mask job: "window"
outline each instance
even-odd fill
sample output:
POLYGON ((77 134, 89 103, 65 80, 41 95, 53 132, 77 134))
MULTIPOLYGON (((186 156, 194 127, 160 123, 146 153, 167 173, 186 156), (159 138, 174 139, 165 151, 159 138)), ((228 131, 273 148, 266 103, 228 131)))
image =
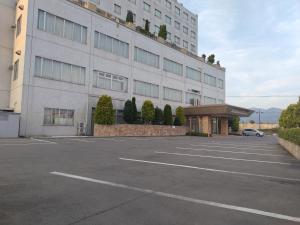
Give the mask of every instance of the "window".
POLYGON ((180 30, 180 23, 177 21, 175 21, 175 28, 178 30, 180 30))
POLYGON ((213 98, 205 96, 204 99, 204 104, 216 104, 216 98, 213 98))
POLYGON ((136 4, 136 0, 127 0, 130 2, 134 4, 136 4))
POLYGON ((188 28, 184 26, 183 27, 183 33, 187 34, 188 36, 188 28))
POLYGON ((16 37, 18 37, 21 32, 22 20, 22 15, 18 18, 17 22, 16 33, 16 37))
POLYGON ((164 87, 164 99, 167 100, 177 102, 182 102, 182 91, 170 88, 164 87))
POLYGON ((183 65, 176 62, 170 60, 166 58, 164 58, 164 71, 176 74, 182 76, 183 74, 183 65))
POLYGON ((155 24, 154 31, 155 35, 158 35, 160 30, 160 27, 156 25, 155 24))
POLYGON ((206 74, 204 74, 204 83, 214 87, 216 87, 216 77, 206 74))
POLYGON ((151 8, 151 7, 148 3, 144 2, 143 1, 143 5, 144 11, 149 12, 150 12, 151 8))
POLYGON ((171 36, 172 36, 170 32, 167 32, 167 40, 170 41, 172 40, 171 36))
POLYGON ((222 79, 218 79, 218 88, 223 89, 224 89, 224 81, 222 79))
POLYGON ((172 6, 170 1, 168 0, 166 0, 166 7, 169 9, 171 9, 172 6))
POLYGON ((138 95, 147 96, 145 97, 159 98, 159 86, 154 84, 144 82, 135 80, 134 83, 134 94, 138 95))
POLYGON ((193 31, 191 31, 191 37, 192 39, 196 39, 196 33, 193 31))
POLYGON ((98 88, 116 91, 121 92, 127 92, 128 90, 128 78, 118 75, 108 73, 100 71, 94 70, 93 79, 93 87, 98 88))
POLYGON ((19 60, 16 60, 15 64, 14 62, 13 73, 13 79, 14 81, 18 79, 19 67, 19 60))
POLYGON ((191 51, 195 53, 196 51, 196 46, 192 44, 191 45, 191 51))
POLYGON ((184 40, 183 41, 183 48, 188 49, 188 42, 184 40))
POLYGON ((175 36, 175 44, 179 46, 180 46, 180 38, 177 36, 175 36))
POLYGON ((89 0, 92 2, 96 4, 100 4, 100 0, 89 0))
POLYGON ((54 80, 67 82, 76 84, 81 85, 85 85, 86 68, 66 63, 53 60, 40 57, 37 56, 35 59, 35 76, 37 77, 54 80))
POLYGON ((201 72, 192 68, 188 67, 186 67, 186 76, 189 80, 190 79, 201 82, 201 72))
POLYGON ((172 21, 171 23, 171 18, 169 16, 165 15, 165 22, 170 25, 171 25, 172 21))
POLYGON ((38 29, 64 38, 84 44, 88 43, 87 42, 87 27, 78 24, 62 18, 46 12, 39 9, 38 14, 38 29))
POLYGON ((49 108, 45 108, 44 111, 44 125, 49 125, 66 126, 74 126, 74 110, 61 109, 49 108))
POLYGON ((114 4, 114 12, 119 15, 121 15, 121 6, 120 6, 116 4, 114 4))
POLYGON ((159 68, 159 56, 150 52, 137 47, 135 47, 135 52, 134 57, 135 61, 140 63, 148 65, 154 67, 159 68))
POLYGON ((183 12, 183 15, 184 19, 188 21, 188 16, 189 18, 188 13, 184 12, 183 12))
POLYGON ((181 12, 180 13, 180 8, 176 6, 175 7, 175 14, 178 16, 180 16, 181 12))
POLYGON ((201 95, 193 93, 186 92, 186 99, 185 103, 188 104, 195 106, 201 105, 201 95))
POLYGON ((191 17, 192 24, 195 25, 196 25, 196 19, 193 17, 191 17))
POLYGON ((159 18, 161 18, 161 11, 160 11, 157 9, 155 9, 155 16, 159 18))
POLYGON ((129 58, 129 44, 125 42, 119 40, 99 32, 95 31, 94 47, 111 53, 122 57, 129 58))

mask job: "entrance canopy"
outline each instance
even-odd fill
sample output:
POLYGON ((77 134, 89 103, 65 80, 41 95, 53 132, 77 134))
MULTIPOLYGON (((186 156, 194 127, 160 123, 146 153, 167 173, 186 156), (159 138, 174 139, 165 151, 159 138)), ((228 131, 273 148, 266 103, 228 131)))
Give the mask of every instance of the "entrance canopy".
POLYGON ((186 117, 201 116, 224 117, 228 117, 237 116, 244 117, 248 117, 255 111, 244 108, 234 106, 225 104, 215 104, 213 105, 205 105, 189 107, 184 108, 184 113, 186 117))

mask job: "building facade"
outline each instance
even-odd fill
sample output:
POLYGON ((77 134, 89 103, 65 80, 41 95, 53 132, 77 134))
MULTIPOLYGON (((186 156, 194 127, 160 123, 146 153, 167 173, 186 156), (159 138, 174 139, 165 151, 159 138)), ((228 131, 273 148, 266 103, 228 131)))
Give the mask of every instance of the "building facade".
MULTIPOLYGON (((100 96, 104 94, 112 96, 114 105, 117 110, 121 111, 126 100, 136 96, 138 109, 142 107, 143 100, 149 99, 157 106, 163 108, 165 104, 170 104, 174 109, 179 106, 224 103, 225 99, 225 69, 217 65, 208 64, 194 54, 176 46, 160 41, 156 38, 146 36, 123 23, 121 19, 108 12, 108 2, 112 5, 126 1, 100 1, 100 5, 86 4, 81 1, 51 0, 51 4, 48 0, 20 0, 12 5, 10 0, 5 0, 0 3, 0 11, 7 13, 5 23, 1 23, 0 33, 6 36, 7 43, 3 43, 1 38, 1 48, 5 44, 7 51, 1 51, 1 59, 7 54, 6 61, 1 61, 0 82, 0 107, 9 108, 21 115, 20 126, 20 136, 45 135, 78 135, 81 125, 85 127, 88 135, 92 130, 92 113, 100 96)), ((141 9, 135 11, 137 18, 143 18, 138 13, 141 9)), ((142 4, 143 0, 136 0, 136 6, 142 4)))

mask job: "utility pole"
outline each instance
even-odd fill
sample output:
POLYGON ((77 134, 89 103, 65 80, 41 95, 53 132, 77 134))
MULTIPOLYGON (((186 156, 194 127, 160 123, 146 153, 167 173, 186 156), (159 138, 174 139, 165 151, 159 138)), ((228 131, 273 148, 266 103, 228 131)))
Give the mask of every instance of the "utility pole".
POLYGON ((259 130, 261 127, 261 114, 265 113, 260 110, 262 109, 259 109, 258 112, 255 113, 258 114, 259 118, 259 130))

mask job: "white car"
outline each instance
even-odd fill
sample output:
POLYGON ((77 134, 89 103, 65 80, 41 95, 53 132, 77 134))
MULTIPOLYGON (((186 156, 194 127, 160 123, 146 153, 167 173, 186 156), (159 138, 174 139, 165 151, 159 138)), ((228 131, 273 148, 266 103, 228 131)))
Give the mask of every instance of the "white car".
POLYGON ((260 131, 256 129, 244 129, 242 133, 244 137, 245 136, 253 136, 262 137, 264 136, 264 132, 260 131))

